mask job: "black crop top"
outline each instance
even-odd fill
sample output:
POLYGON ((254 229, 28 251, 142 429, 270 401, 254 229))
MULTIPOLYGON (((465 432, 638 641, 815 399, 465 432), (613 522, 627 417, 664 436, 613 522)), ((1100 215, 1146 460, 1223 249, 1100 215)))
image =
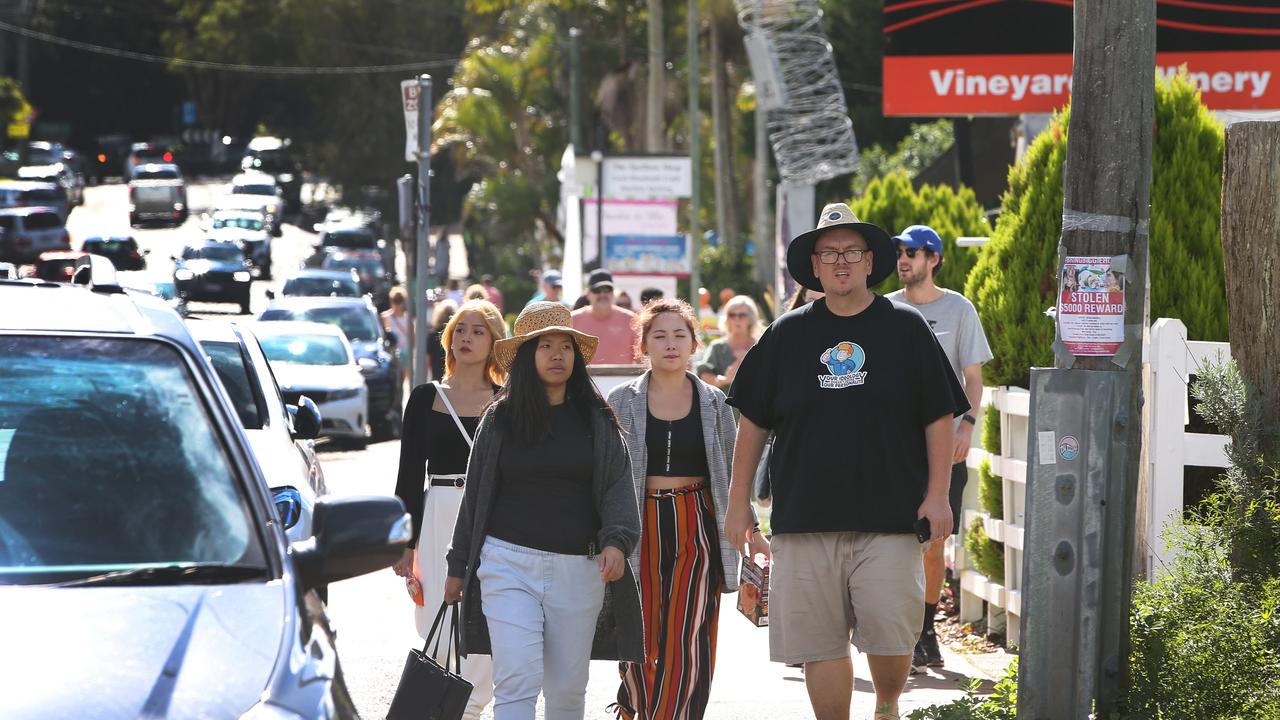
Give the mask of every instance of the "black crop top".
POLYGON ((646 475, 651 476, 682 477, 709 477, 709 470, 706 454, 700 412, 699 396, 695 385, 690 411, 684 418, 671 421, 658 419, 647 411, 646 444, 648 453, 646 475))

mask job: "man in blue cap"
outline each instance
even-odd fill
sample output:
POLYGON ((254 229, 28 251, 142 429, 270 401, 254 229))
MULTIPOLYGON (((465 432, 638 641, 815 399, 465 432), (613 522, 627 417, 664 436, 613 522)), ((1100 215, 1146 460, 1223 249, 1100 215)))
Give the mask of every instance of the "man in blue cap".
MULTIPOLYGON (((953 519, 952 535, 958 532, 961 516, 961 502, 968 477, 966 459, 979 413, 983 386, 982 365, 993 357, 974 306, 961 294, 936 286, 935 279, 943 263, 943 243, 936 231, 925 225, 912 225, 893 238, 898 276, 904 287, 886 296, 892 301, 913 307, 925 317, 943 349, 957 378, 961 381, 971 411, 957 420, 951 482, 949 495, 953 519)), ((922 632, 913 654, 912 667, 913 674, 927 667, 942 667, 943 663, 934 628, 934 617, 945 575, 944 538, 937 538, 928 544, 924 556, 925 578, 925 606, 922 632)))

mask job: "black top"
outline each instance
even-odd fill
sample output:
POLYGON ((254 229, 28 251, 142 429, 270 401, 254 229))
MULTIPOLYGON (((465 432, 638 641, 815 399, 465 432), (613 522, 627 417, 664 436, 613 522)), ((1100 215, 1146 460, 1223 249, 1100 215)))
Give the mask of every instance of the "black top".
POLYGON ((693 388, 691 410, 682 418, 672 421, 658 419, 648 411, 646 428, 647 462, 646 475, 651 476, 684 477, 708 477, 710 473, 706 456, 697 389, 693 388))
POLYGON ((499 480, 497 494, 488 524, 488 535, 528 548, 569 555, 586 555, 600 528, 600 520, 593 496, 592 478, 593 444, 588 423, 568 402, 551 407, 550 434, 539 442, 530 446, 513 438, 504 438, 498 461, 499 480))
POLYGON ((958 416, 969 408, 963 390, 930 328, 918 311, 877 296, 867 309, 851 317, 835 316, 822 299, 779 317, 743 359, 727 401, 758 426, 775 431, 775 439, 769 467, 774 499, 771 522, 774 533, 862 531, 888 533, 910 533, 928 484, 928 462, 924 428, 940 418, 958 416))
MULTIPOLYGON (((402 501, 413 519, 414 533, 410 547, 416 547, 422 527, 425 495, 424 489, 428 467, 431 475, 466 474, 470 448, 447 411, 440 412, 433 409, 436 387, 428 382, 413 389, 404 414, 399 470, 395 493, 402 501)), ((473 438, 479 421, 479 417, 459 417, 468 432, 473 438)))

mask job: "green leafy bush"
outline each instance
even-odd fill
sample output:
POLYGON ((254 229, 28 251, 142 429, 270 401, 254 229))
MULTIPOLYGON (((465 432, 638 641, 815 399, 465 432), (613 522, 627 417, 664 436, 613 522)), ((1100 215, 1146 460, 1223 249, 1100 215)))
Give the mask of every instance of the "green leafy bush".
MULTIPOLYGON (((1225 340, 1227 319, 1219 227, 1223 130, 1205 108, 1196 89, 1183 73, 1166 82, 1158 79, 1155 94, 1155 128, 1150 232, 1151 316, 1183 318, 1194 340, 1225 340)), ((965 294, 976 305, 995 357, 985 368, 988 384, 1028 386, 1030 367, 1053 365, 1054 322, 1043 311, 1056 304, 1057 266, 1063 204, 1062 172, 1065 159, 1069 110, 1052 120, 1049 129, 1033 142, 1023 159, 1009 171, 1009 187, 1002 200, 1002 213, 990 243, 983 248, 965 286, 965 294)))
POLYGON ((1016 657, 1010 664, 1003 676, 996 682, 990 695, 985 696, 978 694, 982 682, 973 678, 964 685, 965 696, 958 700, 945 704, 916 709, 907 715, 907 720, 1017 720, 1018 663, 1016 657))
POLYGON ((1003 519, 1003 489, 1002 478, 992 472, 990 461, 985 458, 979 467, 979 480, 978 495, 980 508, 993 518, 1003 519))
POLYGON ((1134 716, 1205 720, 1280 717, 1280 559, 1274 549, 1280 537, 1280 479, 1266 461, 1275 430, 1260 413, 1261 396, 1248 387, 1232 362, 1200 368, 1193 391, 1202 414, 1233 436, 1229 451, 1230 465, 1216 492, 1191 512, 1185 523, 1166 531, 1166 538, 1181 552, 1159 578, 1136 584, 1131 619, 1132 638, 1130 710, 1134 716))
MULTIPOLYGON (((947 186, 923 186, 916 192, 906 172, 897 171, 871 181, 862 195, 849 204, 859 219, 877 224, 893 235, 914 224, 926 224, 933 228, 943 240, 944 262, 934 281, 941 287, 963 292, 966 278, 978 256, 975 251, 957 246, 954 240, 962 236, 989 236, 992 230, 971 188, 961 188, 958 192, 947 186)), ((902 287, 895 274, 875 289, 878 293, 885 294, 902 287)))
POLYGON ((1000 413, 995 407, 987 407, 984 413, 981 437, 981 444, 983 449, 990 453, 997 455, 1002 454, 1001 426, 1000 413))
POLYGON ((991 540, 985 531, 983 521, 976 517, 967 530, 964 537, 964 547, 969 559, 969 564, 980 573, 998 584, 1004 584, 1004 549, 1002 544, 991 540))

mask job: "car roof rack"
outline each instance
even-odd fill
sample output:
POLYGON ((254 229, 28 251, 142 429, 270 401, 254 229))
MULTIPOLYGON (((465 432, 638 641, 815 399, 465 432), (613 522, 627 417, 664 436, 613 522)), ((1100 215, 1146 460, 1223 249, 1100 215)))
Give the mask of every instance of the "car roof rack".
POLYGON ((71 282, 75 285, 86 286, 90 291, 108 294, 124 294, 124 289, 118 284, 116 269, 109 259, 99 255, 87 254, 77 260, 71 282))

